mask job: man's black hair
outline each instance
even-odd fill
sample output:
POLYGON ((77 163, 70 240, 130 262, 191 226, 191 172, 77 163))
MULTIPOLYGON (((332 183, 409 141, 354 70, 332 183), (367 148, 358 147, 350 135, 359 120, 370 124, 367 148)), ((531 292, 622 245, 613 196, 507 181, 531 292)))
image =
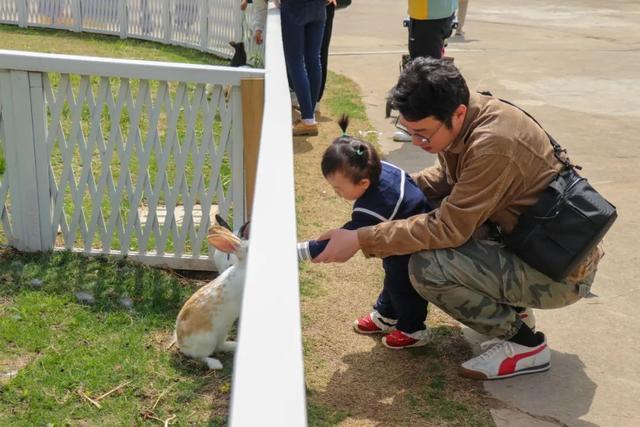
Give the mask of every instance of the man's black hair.
POLYGON ((393 107, 400 112, 405 119, 411 121, 418 121, 431 116, 444 123, 450 129, 452 125, 451 118, 460 104, 467 106, 469 102, 469 89, 464 79, 455 65, 447 60, 423 57, 419 57, 408 63, 400 75, 397 85, 391 90, 388 97, 393 107))

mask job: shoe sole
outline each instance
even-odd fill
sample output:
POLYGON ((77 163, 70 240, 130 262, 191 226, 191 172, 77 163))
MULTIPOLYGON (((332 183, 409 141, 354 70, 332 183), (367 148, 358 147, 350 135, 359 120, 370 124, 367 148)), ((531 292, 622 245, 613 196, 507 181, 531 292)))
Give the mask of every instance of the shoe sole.
POLYGON ((394 331, 395 329, 390 330, 386 331, 382 330, 368 331, 360 330, 358 327, 357 320, 354 324, 354 329, 357 333, 365 335, 384 334, 386 334, 394 331))
POLYGON ((458 374, 463 377, 479 380, 498 380, 536 373, 542 372, 546 371, 550 369, 550 363, 547 364, 518 371, 507 375, 488 377, 484 373, 477 371, 472 370, 462 367, 458 368, 458 374))
POLYGON ((383 338, 382 343, 385 347, 395 350, 400 350, 410 348, 419 347, 427 345, 431 341, 419 341, 413 344, 400 347, 391 346, 387 344, 385 340, 383 338))

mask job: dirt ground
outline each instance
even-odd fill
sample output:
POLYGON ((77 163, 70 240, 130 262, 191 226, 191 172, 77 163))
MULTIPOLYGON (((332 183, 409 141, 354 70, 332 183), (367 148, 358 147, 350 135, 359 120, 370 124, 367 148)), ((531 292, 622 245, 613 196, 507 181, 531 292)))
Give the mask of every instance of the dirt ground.
MULTIPOLYGON (((346 264, 306 264, 301 266, 301 284, 306 378, 310 408, 321 407, 321 419, 315 419, 314 411, 310 411, 310 425, 338 424, 348 426, 395 425, 493 425, 488 411, 491 402, 484 394, 480 383, 457 377, 456 369, 471 354, 457 324, 438 310, 430 309, 428 322, 434 333, 434 342, 424 347, 400 351, 389 350, 380 343, 381 336, 366 336, 355 334, 352 325, 357 317, 368 312, 382 286, 383 272, 380 259, 366 259, 360 252, 346 264)), ((311 138, 296 138, 294 142, 298 225, 299 240, 316 238, 322 231, 342 225, 350 216, 351 204, 337 197, 321 175, 320 164, 323 151, 340 132, 334 117, 328 117, 324 107, 320 119, 320 136, 311 138)), ((353 121, 349 133, 356 135, 358 130, 368 128, 365 121, 353 121)))

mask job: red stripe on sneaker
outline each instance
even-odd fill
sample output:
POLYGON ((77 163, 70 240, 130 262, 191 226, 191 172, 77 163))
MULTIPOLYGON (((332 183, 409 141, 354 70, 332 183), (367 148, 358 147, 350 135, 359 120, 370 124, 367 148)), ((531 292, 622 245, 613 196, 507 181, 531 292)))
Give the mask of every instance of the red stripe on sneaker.
POLYGON ((529 357, 539 353, 544 350, 547 346, 545 343, 535 350, 526 353, 522 353, 512 357, 505 359, 501 364, 498 371, 498 376, 506 375, 514 373, 517 362, 527 357, 529 357))

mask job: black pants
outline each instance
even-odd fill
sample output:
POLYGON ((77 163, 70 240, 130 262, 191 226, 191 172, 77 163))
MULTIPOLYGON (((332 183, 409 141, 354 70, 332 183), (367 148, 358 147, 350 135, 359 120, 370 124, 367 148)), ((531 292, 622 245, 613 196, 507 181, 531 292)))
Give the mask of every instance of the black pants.
POLYGON ((322 99, 327 77, 329 47, 331 39, 332 31, 332 27, 334 18, 335 10, 335 6, 332 4, 328 4, 326 8, 327 20, 326 18, 322 44, 321 51, 322 78, 318 100, 318 102, 322 99))
POLYGON ((425 322, 427 315, 427 308, 428 302, 422 297, 417 292, 412 285, 409 278, 408 264, 410 255, 400 255, 387 257, 383 259, 383 267, 385 271, 385 275, 383 289, 378 298, 373 308, 384 317, 398 320, 397 329, 403 332, 410 333, 425 329, 425 322))
POLYGON ((411 19, 409 26, 409 54, 412 59, 419 57, 426 57, 441 58, 443 52, 445 39, 451 35, 454 15, 446 18, 431 20, 419 20, 411 19))

